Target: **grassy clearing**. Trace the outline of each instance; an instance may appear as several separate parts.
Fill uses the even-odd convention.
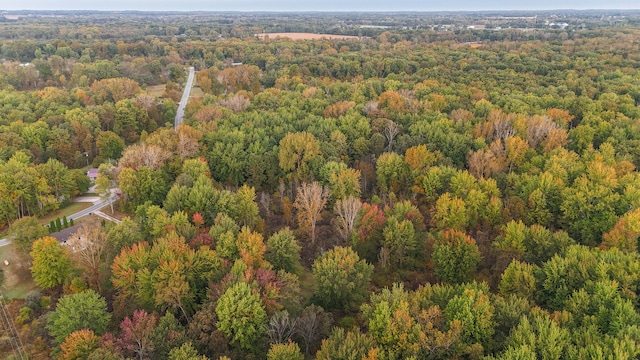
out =
[[[194,86],[191,90],[190,95],[190,97],[195,97],[200,98],[204,97],[204,93],[202,89],[199,87]]]
[[[297,271],[299,278],[301,290],[301,294],[303,298],[303,304],[309,301],[313,295],[316,289],[316,283],[311,272],[305,269],[300,270],[302,271]]]
[[[75,213],[90,207],[94,204],[91,203],[80,202],[78,203],[72,203],[68,206],[51,213],[44,217],[39,219],[40,223],[44,225],[49,224],[53,220],[59,217],[62,218],[65,216],[69,216]]]
[[[6,298],[24,298],[32,291],[38,289],[32,278],[30,273],[28,256],[18,252],[15,244],[11,244],[0,248],[0,266],[3,272],[3,279],[0,290]],[[9,262],[8,266],[4,264],[5,259]]]
[[[150,95],[152,95],[158,98],[162,97],[162,95],[165,89],[165,85],[155,85],[151,86],[147,86],[147,93]]]

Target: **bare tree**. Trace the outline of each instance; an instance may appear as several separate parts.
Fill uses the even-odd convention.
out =
[[[297,319],[292,319],[289,314],[286,310],[277,312],[270,318],[269,322],[269,326],[266,332],[268,336],[271,343],[285,343],[291,339],[295,334],[297,330],[296,326],[297,324]]]
[[[195,154],[199,151],[199,144],[198,142],[202,136],[200,132],[187,125],[180,124],[177,129],[177,142],[176,151],[182,161],[187,157],[191,156]]]
[[[391,150],[393,143],[393,141],[397,134],[399,133],[400,129],[399,125],[393,121],[389,120],[390,121],[387,121],[383,129],[384,134],[388,142],[388,147],[389,151]]]
[[[503,139],[516,135],[516,131],[513,127],[511,122],[509,118],[501,118],[493,123],[494,125],[494,140]]]
[[[362,202],[357,198],[351,196],[345,199],[337,201],[334,207],[334,211],[338,217],[334,220],[339,233],[345,241],[349,239],[349,235],[353,230],[355,226],[355,221],[362,204]]]
[[[236,94],[225,99],[219,100],[217,103],[217,105],[227,108],[235,112],[239,112],[248,108],[250,104],[250,100],[245,96]]]
[[[139,94],[136,98],[137,102],[148,112],[152,110],[155,105],[157,101],[156,97],[152,95],[146,94]]]
[[[535,147],[546,138],[549,132],[559,127],[555,122],[553,122],[548,116],[538,116],[536,115],[531,117],[527,121],[527,140],[531,147]]]
[[[313,305],[311,305],[305,308],[297,320],[297,333],[302,339],[305,344],[305,354],[309,354],[309,349],[312,344],[320,340],[329,333],[333,320],[330,314],[326,313],[323,308]]]
[[[365,112],[367,116],[369,116],[373,114],[378,112],[379,110],[378,102],[376,101],[368,101],[364,106],[364,112]]]
[[[154,171],[162,168],[171,155],[171,152],[159,146],[143,144],[131,145],[125,149],[119,162],[119,167],[129,167],[137,171],[144,165]]]
[[[294,203],[294,207],[298,212],[298,219],[300,226],[310,230],[311,242],[314,243],[316,234],[315,231],[317,221],[321,218],[321,213],[325,206],[329,195],[329,189],[322,186],[317,182],[310,183],[303,183],[298,189],[297,195]]]
[[[71,249],[73,260],[84,270],[90,284],[95,284],[97,292],[101,294],[101,268],[107,265],[105,261],[108,242],[108,235],[98,227],[83,226],[74,234],[70,238],[67,242]]]
[[[264,191],[260,193],[260,203],[265,210],[268,219],[271,215],[271,196],[268,192]]]

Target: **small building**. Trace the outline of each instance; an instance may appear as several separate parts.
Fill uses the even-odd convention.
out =
[[[87,171],[87,176],[89,177],[90,181],[95,182],[96,179],[98,175],[98,169],[96,168],[92,168]]]

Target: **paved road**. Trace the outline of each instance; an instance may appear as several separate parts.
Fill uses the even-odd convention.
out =
[[[111,197],[111,198],[97,202],[90,207],[73,214],[67,217],[67,219],[71,219],[76,220],[80,218],[88,215],[94,212],[99,210],[104,207],[109,205],[109,204],[117,199],[115,197]],[[11,239],[9,238],[0,239],[0,247],[5,246],[11,243]]]
[[[175,119],[175,123],[174,127],[176,128],[183,122],[184,112],[186,106],[189,98],[191,89],[193,84],[194,76],[195,74],[194,67],[189,67],[189,74],[187,82],[184,89],[183,95],[178,107]]]

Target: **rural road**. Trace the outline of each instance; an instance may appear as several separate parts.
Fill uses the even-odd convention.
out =
[[[80,218],[90,214],[90,213],[95,212],[108,205],[117,199],[114,197],[110,197],[109,199],[100,201],[95,203],[90,207],[75,213],[67,217],[67,219],[73,219],[74,221]],[[0,240],[0,247],[8,245],[11,243],[11,239],[8,237]]]
[[[175,129],[183,122],[184,115],[184,111],[188,101],[193,83],[195,72],[193,67],[189,67],[189,75],[184,90],[183,95],[179,104],[176,115],[175,120]]]

